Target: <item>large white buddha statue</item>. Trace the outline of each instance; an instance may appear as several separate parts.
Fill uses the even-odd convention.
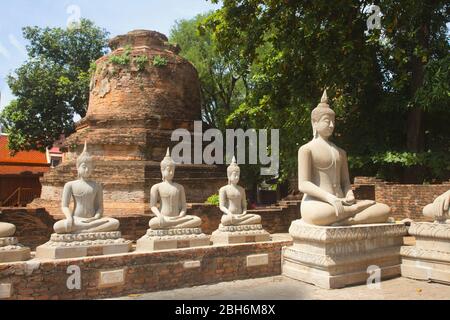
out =
[[[169,149],[167,149],[167,153],[161,164],[161,172],[163,182],[156,184],[151,188],[150,195],[150,205],[151,211],[157,216],[150,220],[149,225],[151,230],[166,229],[193,228],[199,228],[202,222],[199,217],[186,214],[187,210],[185,190],[182,185],[181,185],[172,181],[175,173],[175,163],[171,157]]]
[[[224,226],[231,226],[246,225],[261,224],[261,218],[259,215],[247,213],[247,203],[245,189],[238,185],[240,177],[240,169],[234,156],[232,162],[227,169],[227,173],[229,184],[219,189],[219,208],[224,214],[221,219],[221,224]]]
[[[62,211],[67,219],[56,222],[54,226],[55,233],[60,234],[93,233],[96,232],[108,232],[118,230],[120,225],[119,221],[113,218],[103,216],[103,192],[102,185],[95,182],[90,179],[94,167],[92,158],[87,151],[87,145],[85,142],[84,150],[77,159],[76,163],[78,174],[78,180],[73,181],[66,183],[63,190],[62,203]],[[75,203],[73,212],[69,206],[72,197]]]
[[[435,222],[442,223],[450,223],[450,189],[448,191],[437,197],[432,203],[425,206],[423,210],[423,214],[428,217],[433,218]]]
[[[320,104],[312,111],[311,118],[313,130],[313,139],[298,150],[298,167],[299,189],[304,195],[301,205],[301,213],[302,221],[312,225],[325,226],[331,226],[365,224],[380,223],[387,222],[390,211],[389,206],[370,200],[356,201],[352,190],[349,175],[347,153],[329,140],[333,133],[335,126],[335,112],[329,107],[327,94],[325,89]]]

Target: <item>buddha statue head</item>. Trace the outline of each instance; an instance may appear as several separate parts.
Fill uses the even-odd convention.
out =
[[[313,129],[313,135],[315,139],[319,136],[326,138],[330,137],[333,134],[335,122],[335,112],[330,108],[326,90],[325,89],[322,97],[321,101],[316,108],[312,110],[311,117],[311,121]]]
[[[85,142],[83,151],[78,157],[76,161],[77,170],[79,179],[80,178],[86,178],[90,177],[93,171],[94,166],[93,165],[93,161],[92,157],[87,151],[87,142]]]
[[[164,158],[161,162],[160,164],[161,168],[162,180],[165,181],[167,180],[170,181],[173,179],[175,171],[175,163],[171,157],[169,148],[167,148],[166,156]]]
[[[227,168],[227,175],[229,184],[231,184],[235,185],[239,182],[240,174],[240,169],[236,161],[236,159],[234,155],[231,163]]]

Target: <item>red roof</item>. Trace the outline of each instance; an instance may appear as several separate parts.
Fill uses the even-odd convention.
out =
[[[0,135],[0,174],[20,174],[26,172],[31,172],[35,174],[40,173],[47,172],[49,169],[49,165],[47,161],[46,155],[44,152],[34,151],[22,151],[17,153],[13,156],[10,155],[10,151],[8,147],[8,136],[4,135]]]

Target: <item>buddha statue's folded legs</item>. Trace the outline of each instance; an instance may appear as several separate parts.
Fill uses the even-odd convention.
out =
[[[196,228],[201,227],[202,221],[199,217],[190,215],[185,216],[181,217],[180,216],[170,217],[165,216],[161,218],[162,217],[155,217],[151,219],[149,223],[149,227],[153,230],[162,229],[168,229],[191,228]]]
[[[74,217],[73,224],[71,230],[67,230],[67,219],[62,220],[55,223],[54,228],[55,233],[59,234],[72,233],[84,233],[105,232],[109,232],[119,230],[120,222],[116,219],[108,217],[105,217],[91,221],[87,218]]]
[[[246,225],[261,224],[261,218],[259,215],[253,214],[234,215],[226,214],[222,216],[221,220],[221,224],[224,226],[242,225]]]
[[[358,201],[354,204],[349,206],[343,206],[345,212],[341,215],[336,217],[336,209],[331,205],[322,201],[312,200],[308,200],[301,203],[301,213],[303,221],[310,224],[323,226],[336,225],[353,225],[362,224],[385,223],[387,220],[390,213],[390,207],[384,204],[369,200]]]
[[[2,223],[4,222],[0,223],[0,238],[10,237],[13,236],[16,230],[16,229],[15,225],[8,223]]]

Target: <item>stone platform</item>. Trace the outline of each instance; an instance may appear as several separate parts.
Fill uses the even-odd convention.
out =
[[[402,276],[420,280],[426,280],[450,284],[450,224],[444,224],[423,222],[421,223],[412,223],[409,229],[409,234],[417,239],[415,246],[403,246],[401,249],[402,263],[401,268]]]
[[[283,248],[282,261],[282,271],[283,275],[327,289],[341,288],[350,285],[365,283],[371,275],[368,271],[369,266],[378,266],[382,280],[400,275],[400,248],[403,243],[403,237],[408,233],[405,224],[382,224],[360,225],[345,227],[322,227],[305,224],[301,220],[297,220],[292,223],[289,233],[295,241],[293,246]]]
[[[18,261],[24,261],[30,259],[30,248],[20,245],[16,237],[9,237],[5,238],[0,238],[0,263],[4,263]]]
[[[137,240],[136,251],[154,251],[161,250],[185,248],[206,246],[210,246],[210,236],[204,234],[200,228],[182,228],[178,229],[170,229],[156,230],[148,229],[146,235]]]
[[[270,234],[262,228],[262,224],[253,225],[231,226],[224,226],[220,224],[218,229],[212,233],[211,240],[214,245],[219,244],[231,244],[242,243],[259,242],[270,241]]]
[[[118,254],[121,253],[126,253],[131,250],[132,242],[121,238],[121,231],[115,231],[113,232],[81,233],[79,234],[52,234],[50,241],[36,248],[36,258],[43,259],[63,259],[92,256]]]

